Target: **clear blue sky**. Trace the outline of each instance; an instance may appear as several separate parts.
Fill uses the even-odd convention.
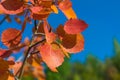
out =
[[[87,57],[88,53],[91,53],[98,58],[103,61],[104,61],[106,57],[110,57],[114,55],[113,46],[113,39],[116,38],[120,43],[120,0],[71,0],[73,3],[73,7],[79,18],[85,20],[89,25],[88,29],[86,29],[83,33],[85,40],[85,50],[78,54],[74,54],[72,57],[72,60],[76,60],[85,61],[86,57]],[[57,26],[60,23],[64,23],[65,19],[62,14],[58,15],[53,15],[48,19],[52,18],[54,20],[52,21],[50,20],[53,26]],[[55,16],[54,17],[54,18],[51,17]],[[53,21],[56,20],[58,21]]]
[[[76,13],[79,18],[85,20],[89,25],[89,26],[83,33],[85,40],[85,50],[78,54],[74,54],[71,59],[73,60],[77,60],[84,61],[89,53],[91,53],[98,58],[103,61],[104,61],[106,57],[111,57],[113,54],[113,39],[116,38],[117,38],[120,43],[120,0],[71,0],[73,3],[73,7]],[[56,28],[60,23],[63,24],[66,20],[65,16],[60,12],[59,13],[61,14],[55,15],[57,14],[52,14],[49,18],[49,22],[51,25],[52,26]],[[15,27],[20,28],[20,26],[17,26],[16,23],[5,23],[1,25],[0,26],[0,33],[3,30],[8,27]],[[27,29],[27,33],[26,31],[23,36],[32,36],[30,35],[29,35],[31,31],[32,27],[31,28],[28,24]],[[3,16],[0,16],[0,20],[1,20]],[[28,31],[29,29],[30,31],[29,33]]]

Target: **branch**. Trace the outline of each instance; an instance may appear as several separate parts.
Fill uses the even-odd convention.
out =
[[[38,44],[43,42],[44,41],[46,40],[44,39],[42,40],[33,44],[33,40],[35,35],[34,35],[37,31],[41,22],[40,20],[37,26],[37,29],[33,35],[31,40],[30,43],[30,44],[27,51],[26,52],[25,57],[23,61],[23,63],[20,69],[20,72],[18,77],[20,80],[24,71],[24,67],[28,56],[32,47],[36,46]],[[17,75],[17,74],[16,73],[16,75]]]
[[[9,15],[5,15],[5,16],[0,22],[0,26],[6,19],[7,17],[8,19]]]

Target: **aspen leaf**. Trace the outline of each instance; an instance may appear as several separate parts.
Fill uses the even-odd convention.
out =
[[[12,61],[7,61],[0,57],[0,66],[1,64],[0,69],[0,73],[3,72],[8,71],[9,67],[9,65],[13,65],[15,63]]]
[[[63,25],[59,25],[56,30],[57,35],[62,38],[62,36],[63,38],[65,34],[66,34],[64,30],[64,26]]]
[[[51,45],[47,43],[43,44],[45,45],[41,45],[38,49],[40,50],[40,54],[42,58],[42,59],[48,66],[51,70],[57,72],[57,69],[56,68],[60,66],[63,62],[64,60],[64,56],[62,51],[58,45],[56,44],[51,44]]]
[[[70,0],[65,0],[63,1],[59,4],[59,6],[60,10],[64,13],[67,18],[69,19],[74,18],[72,19],[77,18],[76,14],[72,8],[72,4]]]
[[[12,47],[18,45],[20,42],[22,37],[20,33],[20,30],[18,30],[13,28],[10,28],[6,29],[6,30],[2,32],[1,40],[5,46],[10,47]]]
[[[24,8],[23,7],[23,3],[24,5],[23,1],[17,0],[3,0],[0,4],[0,8],[4,13],[9,14],[17,14],[23,12]]]
[[[14,72],[12,73],[15,75],[21,67],[22,66],[22,62],[16,62],[12,69],[13,69]]]
[[[43,8],[39,6],[35,6],[30,8],[32,12],[32,13],[36,13],[36,14],[40,12]]]
[[[8,64],[9,63],[0,57],[0,66],[1,64],[0,69],[0,73],[3,71],[7,71],[9,67]]]
[[[83,20],[75,19],[71,19],[69,20],[65,23],[64,28],[65,32],[69,34],[77,34],[85,30],[88,26],[88,24],[86,24]]]
[[[0,8],[0,14],[3,14],[3,12]]]
[[[51,29],[51,28],[47,22],[46,20],[44,23],[44,29],[46,37],[47,42],[50,43],[54,42],[55,41],[57,36],[56,35],[56,34],[51,31],[48,30]]]
[[[66,48],[71,48],[75,46],[76,44],[76,40],[77,42],[76,38],[77,40],[76,35],[77,34],[72,35],[70,34],[66,34],[63,38],[61,44]]]
[[[66,46],[62,45],[63,50],[64,50],[70,53],[77,53],[83,50],[84,48],[84,39],[82,35],[83,34],[76,34],[76,44],[71,48],[70,48]],[[70,45],[72,43],[71,41]],[[74,41],[73,40],[73,42],[74,42]]]
[[[0,49],[0,57],[4,58],[9,57],[12,52],[12,51],[4,49]]]
[[[52,9],[54,13],[58,14],[58,10],[56,6],[54,5],[52,5],[51,8]]]
[[[36,7],[32,7],[31,10],[32,12],[31,17],[36,20],[41,20],[48,17],[49,15],[52,11],[52,9],[50,8],[44,8],[37,6]]]

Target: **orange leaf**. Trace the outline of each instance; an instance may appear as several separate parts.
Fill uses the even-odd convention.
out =
[[[40,6],[34,6],[36,7],[31,7],[31,11],[32,11],[31,17],[36,20],[44,20],[42,19],[47,18],[52,11],[52,9],[50,8],[44,8]]]
[[[4,13],[9,14],[17,14],[23,12],[24,8],[23,7],[23,3],[24,5],[23,1],[17,0],[3,0],[0,4],[0,8]]]
[[[42,58],[42,59],[48,66],[51,70],[57,72],[57,69],[56,68],[62,64],[64,60],[64,56],[62,51],[58,45],[56,44],[51,44],[51,45],[47,43],[45,43],[45,44],[40,46],[38,49],[40,50],[40,54]]]
[[[69,19],[74,18],[72,19],[77,18],[76,14],[72,8],[72,4],[70,0],[65,0],[63,1],[59,4],[59,6],[60,10],[64,13],[67,18]]]
[[[73,42],[69,41],[72,43],[67,44],[69,43],[65,44],[65,46],[63,45],[61,45],[63,49],[64,50],[70,53],[77,53],[83,50],[84,48],[84,39],[82,35],[83,34],[76,34],[76,44],[74,46],[72,45],[72,47],[70,48],[67,46],[72,44],[75,42],[74,40]],[[69,38],[69,37],[68,36],[68,38]]]
[[[52,5],[51,8],[52,9],[54,13],[58,14],[58,10],[56,6],[54,5]]]
[[[3,32],[1,38],[1,40],[5,46],[9,47],[13,47],[19,44],[21,40],[22,37],[20,33],[20,30],[15,29],[13,28],[9,28],[4,31]]]
[[[9,67],[8,64],[9,63],[0,57],[0,66],[1,64],[0,69],[0,73],[3,71],[7,71]]]
[[[44,21],[44,29],[46,37],[47,42],[50,43],[54,42],[56,39],[56,34],[51,31],[48,30],[51,29],[51,28],[47,22],[48,21]]]
[[[65,32],[69,34],[77,34],[85,30],[88,26],[88,24],[86,24],[83,20],[75,19],[71,19],[69,20],[65,23],[64,28]]]
[[[14,73],[13,71],[14,75],[15,75],[21,67],[22,66],[22,62],[16,62],[14,66],[13,67]]]

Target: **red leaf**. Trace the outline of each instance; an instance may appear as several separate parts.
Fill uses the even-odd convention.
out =
[[[2,49],[0,49],[0,57],[4,58],[9,57],[12,52],[13,51]]]
[[[64,37],[65,33],[66,34],[64,30],[64,26],[63,25],[59,25],[56,30],[57,35],[61,38]]]
[[[9,28],[4,31],[3,32],[1,37],[1,41],[4,42],[2,43],[8,47],[13,47],[19,44],[21,40],[22,37],[20,33],[20,30],[18,30],[13,28]]]
[[[88,24],[86,24],[83,20],[75,19],[71,19],[69,20],[65,23],[64,28],[65,32],[69,34],[77,34],[85,30],[88,26]]]
[[[36,7],[32,7],[30,8],[32,12],[31,17],[36,20],[44,20],[42,19],[47,18],[52,11],[52,9],[50,8],[45,8],[38,6],[34,6]]]
[[[35,15],[35,13],[38,14],[39,14],[39,13],[43,8],[39,6],[35,6],[30,8],[33,14],[34,13]]]
[[[77,35],[75,34],[73,35],[71,34],[67,34],[63,37],[62,42],[63,43],[61,43],[64,47],[68,49],[69,48],[71,48],[75,46],[77,41],[76,38],[77,40]]]
[[[66,10],[72,7],[72,4],[70,0],[66,0],[62,1],[59,5],[59,8],[62,10]]]
[[[62,51],[58,45],[56,44],[51,44],[51,45],[47,43],[45,43],[45,44],[39,47],[38,49],[40,50],[40,54],[42,58],[42,59],[48,66],[51,70],[56,72],[57,71],[56,68],[62,64],[64,60],[64,56]]]
[[[76,53],[82,51],[84,48],[84,39],[82,35],[83,34],[77,34],[76,37],[76,41],[69,41],[69,45],[67,42],[65,45],[62,45],[63,50],[64,50],[70,53]],[[75,45],[72,43],[77,43]],[[71,48],[67,46],[69,46],[70,44]],[[68,38],[69,38],[69,37],[68,36]],[[72,44],[74,45],[71,45]]]
[[[17,0],[3,0],[0,4],[0,8],[4,13],[9,14],[17,14],[23,12],[24,8],[23,7],[23,3],[24,5],[23,1]]]

